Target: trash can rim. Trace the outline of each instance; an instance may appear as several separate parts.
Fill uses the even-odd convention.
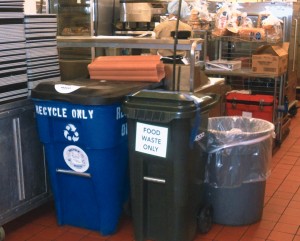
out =
[[[270,132],[275,130],[275,128],[274,124],[268,121],[261,119],[257,118],[253,118],[238,116],[224,116],[220,117],[210,117],[209,120],[228,119],[247,119],[251,121],[257,121],[263,123],[267,126],[269,126],[269,128],[262,131],[255,131],[251,132],[247,131],[243,131],[235,134],[238,135],[253,135],[265,133]],[[226,131],[222,130],[209,129],[208,127],[207,131],[210,133],[213,133],[226,134],[230,133],[230,130]]]

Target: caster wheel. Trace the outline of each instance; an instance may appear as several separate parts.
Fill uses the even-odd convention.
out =
[[[0,241],[3,241],[5,238],[5,232],[3,227],[1,225],[0,230]]]
[[[288,112],[291,117],[295,117],[297,115],[298,107],[294,105],[294,106],[291,107],[288,111]]]
[[[204,206],[200,211],[198,215],[198,226],[199,232],[204,234],[209,232],[212,226],[212,217],[213,211],[211,206]]]

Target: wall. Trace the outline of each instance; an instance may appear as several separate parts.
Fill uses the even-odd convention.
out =
[[[40,11],[40,7],[41,1],[39,0],[25,0],[24,7],[24,13],[27,14],[34,14],[39,12]],[[42,13],[48,13],[48,1],[43,0],[42,3],[43,4]]]

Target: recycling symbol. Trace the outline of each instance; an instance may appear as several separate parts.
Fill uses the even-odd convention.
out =
[[[78,129],[72,124],[68,124],[65,128],[64,132],[64,136],[67,140],[77,142],[79,139],[79,134],[76,130]]]

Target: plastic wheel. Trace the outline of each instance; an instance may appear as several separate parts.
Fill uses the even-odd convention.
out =
[[[0,241],[3,241],[5,238],[5,232],[3,227],[1,225],[0,230]]]
[[[299,108],[295,105],[293,105],[288,111],[289,115],[292,117],[296,116],[298,109]]]
[[[209,232],[212,226],[212,215],[213,211],[211,206],[209,205],[210,206],[205,206],[199,211],[198,218],[198,226],[199,232],[204,234]]]

